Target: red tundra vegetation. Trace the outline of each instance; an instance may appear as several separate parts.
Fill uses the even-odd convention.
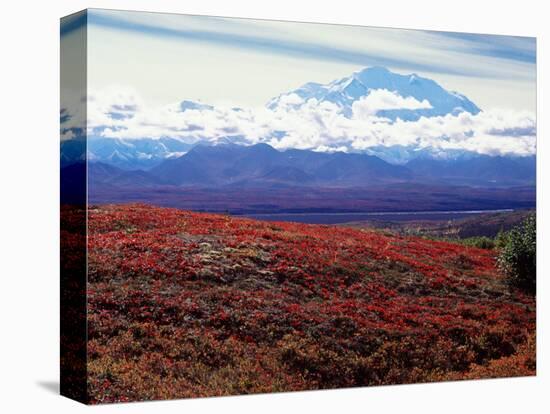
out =
[[[241,394],[526,375],[535,375],[535,298],[508,287],[495,266],[495,252],[449,243],[335,226],[261,222],[256,220],[139,205],[107,205],[88,208],[88,393],[92,403]]]

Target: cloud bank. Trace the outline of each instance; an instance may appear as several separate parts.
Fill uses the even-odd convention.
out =
[[[406,155],[401,154],[402,159],[392,159],[389,150],[386,158],[395,162],[405,162],[420,151],[428,152],[434,156],[443,157],[460,152],[471,152],[481,154],[511,156],[526,156],[536,154],[536,119],[534,114],[527,111],[496,109],[481,112],[476,115],[465,112],[432,117],[422,117],[417,121],[390,120],[378,115],[379,111],[398,109],[418,109],[431,108],[427,100],[419,101],[411,97],[403,97],[384,89],[372,91],[369,95],[353,103],[351,116],[345,117],[340,106],[326,101],[320,102],[315,99],[304,101],[299,96],[291,94],[273,111],[265,107],[253,108],[217,107],[201,104],[194,105],[177,103],[163,106],[150,106],[131,88],[110,87],[95,91],[88,96],[88,136],[129,139],[171,137],[190,143],[203,142],[214,143],[230,141],[246,144],[267,143],[278,149],[296,148],[323,151],[371,152],[383,155],[384,149],[399,148],[406,149]]]

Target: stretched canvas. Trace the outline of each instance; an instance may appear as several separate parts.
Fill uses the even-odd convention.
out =
[[[61,394],[88,404],[307,390],[535,375],[536,205],[536,43],[535,38],[92,9],[61,19]]]

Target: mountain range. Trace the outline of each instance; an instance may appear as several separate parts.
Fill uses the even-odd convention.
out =
[[[193,145],[174,138],[163,138],[155,139],[151,138],[133,139],[111,138],[92,137],[85,140],[66,140],[61,143],[61,162],[62,166],[87,159],[91,162],[100,162],[128,170],[143,169],[149,169],[161,163],[165,160],[178,157],[186,153]]]
[[[214,140],[165,137],[132,139],[105,137],[92,133],[84,140],[68,139],[61,143],[61,167],[71,167],[71,174],[77,174],[83,161],[88,161],[88,178],[91,193],[104,191],[116,195],[122,189],[126,189],[127,196],[144,190],[171,187],[165,191],[180,191],[173,188],[231,189],[283,189],[287,188],[334,189],[372,188],[378,186],[400,185],[400,192],[409,187],[436,186],[441,189],[460,186],[483,188],[522,186],[534,187],[536,179],[536,156],[491,156],[458,149],[441,152],[430,147],[414,148],[398,145],[369,147],[361,151],[335,151],[323,152],[311,149],[276,149],[264,142],[254,143],[241,134],[219,136]],[[277,111],[283,106],[298,110],[301,105],[329,103],[338,107],[344,116],[351,116],[356,103],[367,98],[375,91],[389,91],[400,99],[411,99],[412,107],[393,109],[389,105],[375,113],[377,117],[383,117],[388,123],[461,113],[478,114],[481,110],[464,95],[446,90],[434,81],[414,74],[406,75],[394,73],[384,68],[374,67],[356,72],[349,76],[326,84],[309,83],[270,100],[266,105],[268,110]],[[202,111],[215,111],[214,106],[186,100],[179,104],[177,111],[198,114]],[[483,202],[486,206],[491,197],[488,192]],[[346,192],[346,197],[354,197],[352,189]],[[442,190],[438,194],[453,195]]]
[[[325,153],[295,149],[279,151],[266,144],[247,146],[232,144],[214,146],[198,145],[182,156],[168,159],[148,170],[127,170],[102,162],[89,162],[89,179],[96,186],[106,185],[118,187],[146,187],[162,185],[185,187],[213,187],[232,186],[236,187],[297,186],[330,187],[366,187],[375,185],[395,183],[422,183],[482,186],[491,187],[534,184],[536,169],[536,157],[517,158],[478,156],[479,157],[446,160],[416,159],[405,165],[394,165],[369,154]]]

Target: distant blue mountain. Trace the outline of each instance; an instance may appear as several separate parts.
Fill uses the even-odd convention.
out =
[[[109,164],[124,169],[148,169],[159,164],[167,159],[181,156],[194,146],[177,139],[168,138],[152,139],[154,138],[131,139],[109,138],[92,137],[87,140],[69,140],[61,142],[61,161],[62,165],[67,165],[79,160],[82,161],[87,158],[89,161]]]
[[[111,185],[117,187],[148,187],[162,185],[163,181],[143,170],[124,170],[111,165],[100,162],[90,162],[88,165],[89,186],[93,189],[94,186]]]
[[[297,89],[283,94],[267,103],[267,107],[274,110],[278,107],[282,98],[291,94],[296,94],[305,101],[314,98],[321,102],[327,101],[338,105],[346,116],[350,116],[352,112],[352,105],[361,98],[368,96],[373,90],[385,89],[404,98],[413,97],[420,102],[427,100],[432,107],[428,109],[406,109],[384,110],[379,111],[377,115],[394,120],[399,119],[411,121],[417,120],[421,117],[443,116],[449,114],[456,114],[464,111],[474,114],[480,113],[480,109],[464,95],[446,90],[433,80],[421,77],[415,74],[403,75],[392,72],[382,67],[369,67],[344,78],[326,84],[308,83]],[[301,105],[296,103],[295,107]]]
[[[62,167],[66,166],[80,162],[84,163],[86,160],[86,139],[71,139],[67,140],[61,141],[60,154],[60,162]]]
[[[148,171],[138,170],[130,171],[99,162],[89,162],[89,179],[98,189],[102,186],[121,187],[188,186],[206,188],[229,186],[237,187],[302,186],[325,188],[366,187],[384,184],[405,183],[491,187],[525,185],[535,185],[536,157],[515,158],[480,156],[446,160],[416,159],[403,166],[388,163],[377,157],[367,154],[323,153],[306,150],[295,150],[279,151],[266,144],[247,146],[232,144],[223,144],[214,146],[198,145],[182,156],[165,160]]]
[[[213,146],[198,145],[181,157],[165,161],[161,164],[151,169],[149,173],[166,183],[177,185],[212,186],[227,185],[285,184],[290,185],[320,185],[363,186],[378,182],[400,182],[412,176],[406,167],[392,165],[376,157],[364,154],[351,154],[339,153],[331,154],[299,150],[279,151],[266,144],[258,144],[250,146],[240,146],[233,143]]]
[[[444,181],[450,184],[482,185],[523,184],[530,183],[535,186],[536,178],[536,157],[510,157],[479,155],[474,157],[460,157],[455,159],[441,160],[425,158],[417,158],[407,163],[406,167],[414,173],[417,180],[425,182],[434,181]]]

